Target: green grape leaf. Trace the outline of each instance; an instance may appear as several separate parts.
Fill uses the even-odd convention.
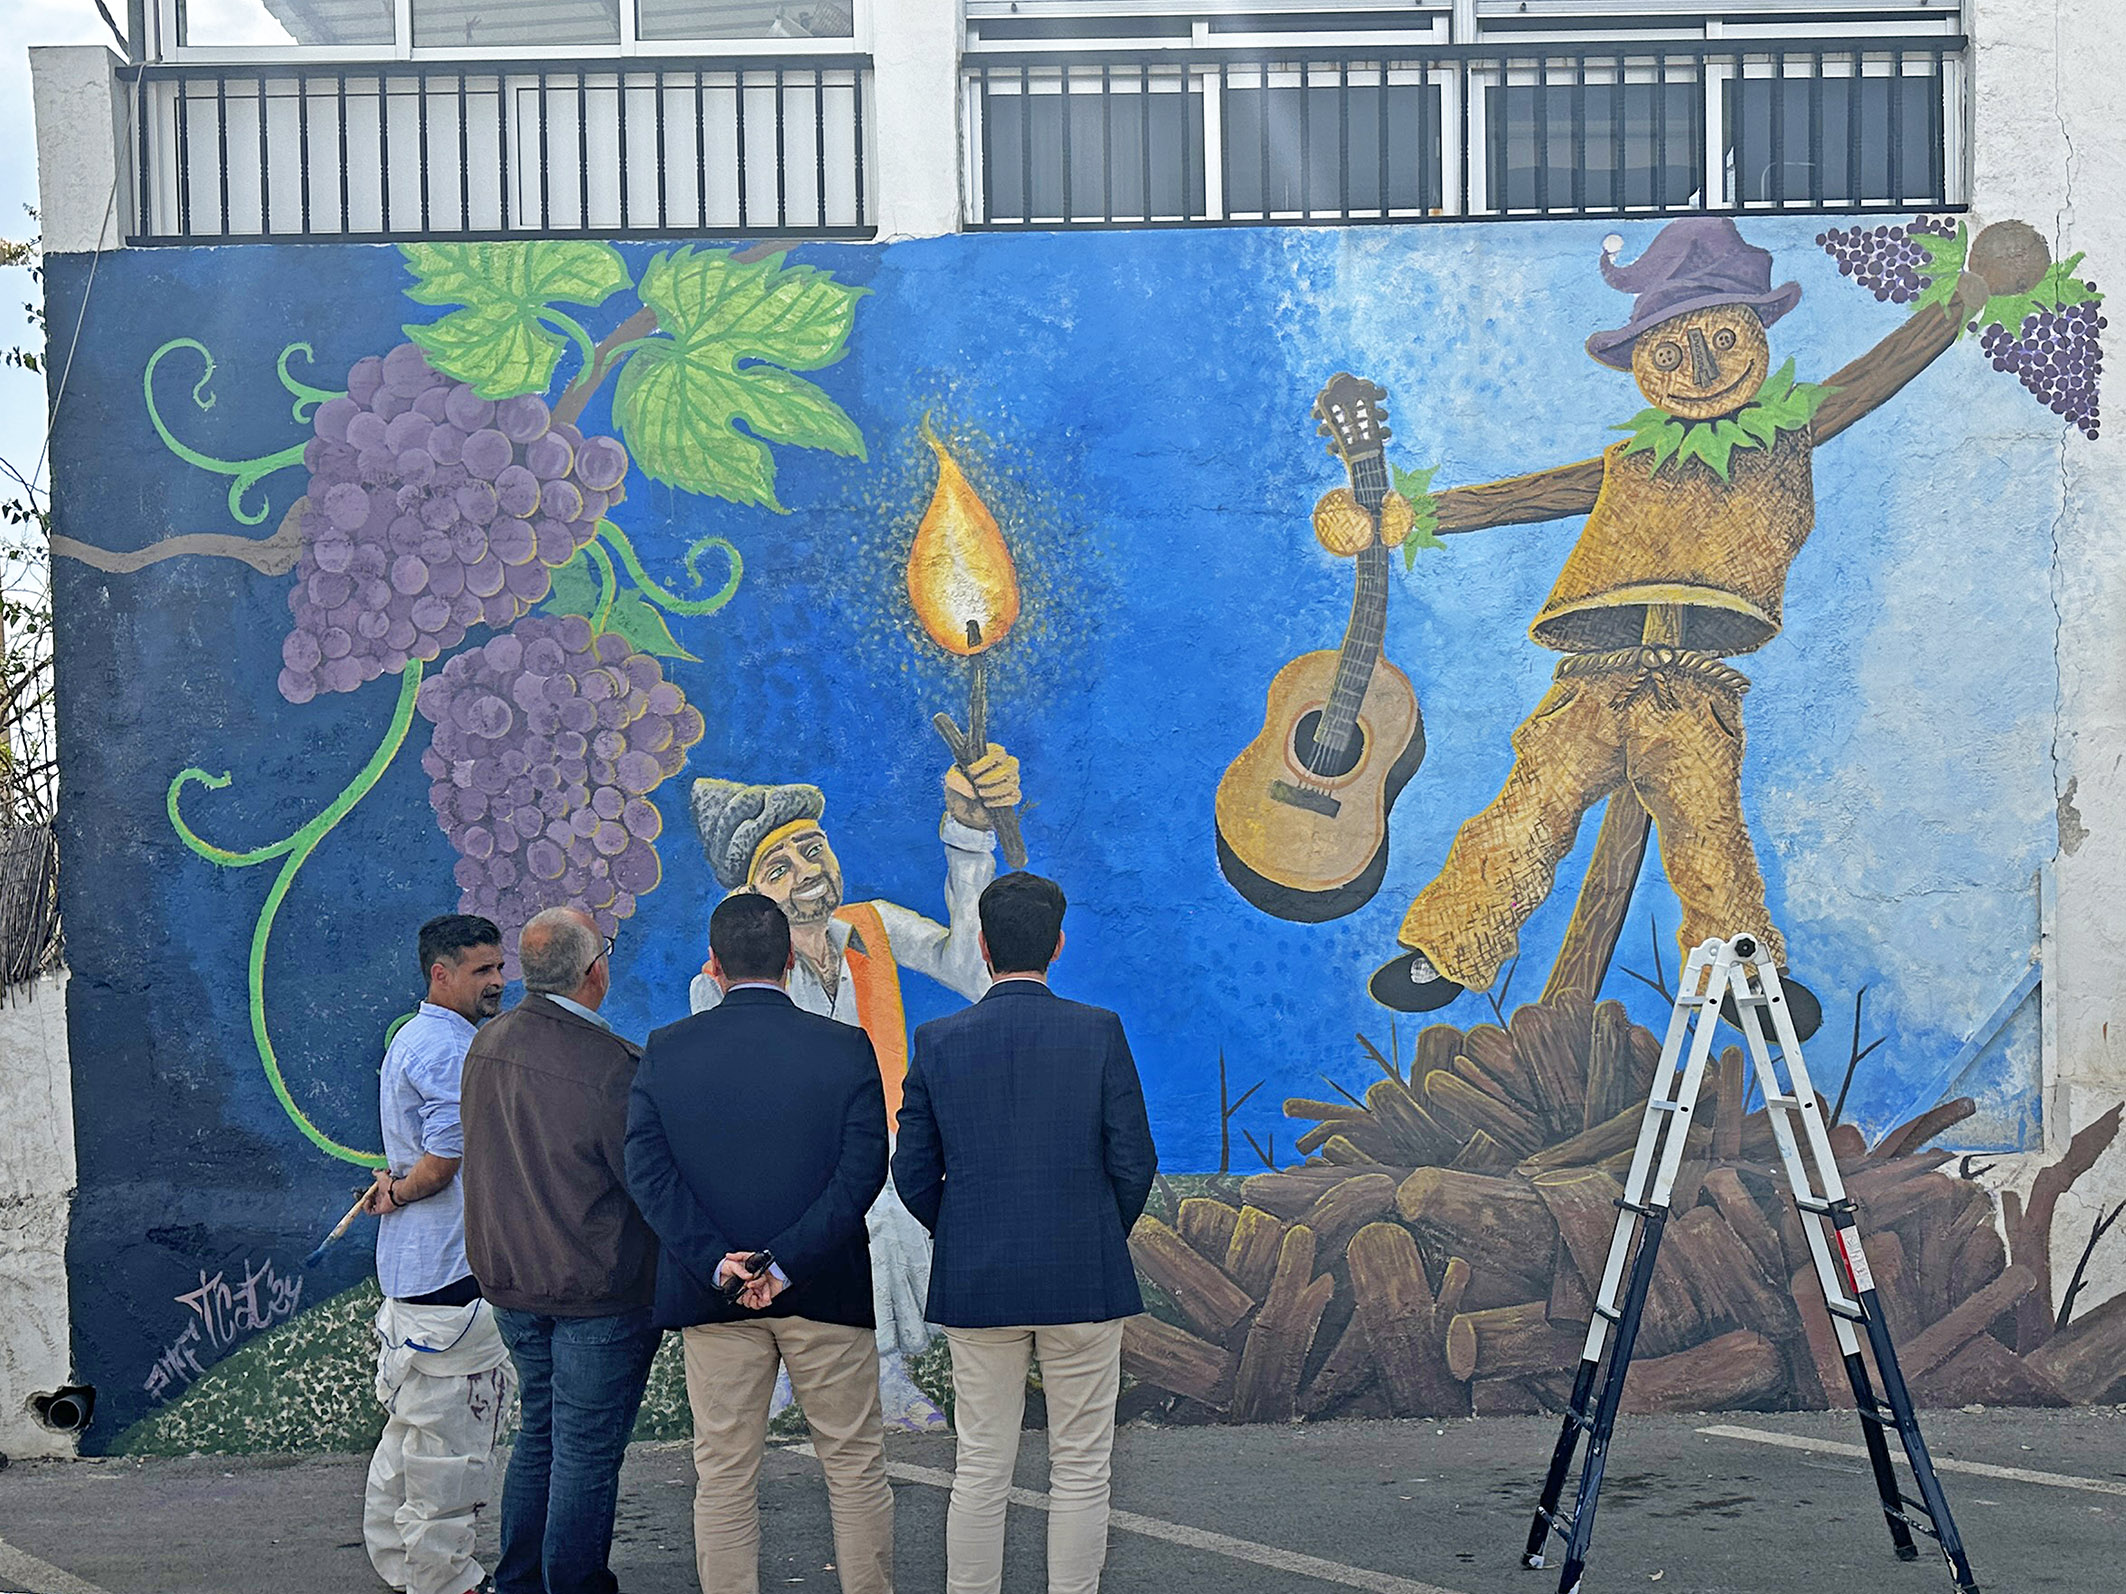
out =
[[[857,301],[866,293],[810,267],[785,267],[776,259],[739,264],[728,250],[697,251],[689,245],[657,256],[643,272],[640,297],[657,315],[660,334],[639,344],[623,369],[612,401],[616,423],[634,461],[651,478],[682,489],[782,511],[775,495],[775,462],[767,443],[816,448],[861,460],[868,457],[856,423],[821,389],[793,373],[831,365],[845,355]]]
[[[1424,549],[1446,550],[1447,546],[1438,535],[1437,497],[1431,492],[1430,484],[1441,467],[1437,464],[1420,470],[1407,470],[1391,462],[1390,469],[1395,489],[1411,503],[1414,514],[1412,526],[1402,545],[1405,570],[1414,569],[1417,553]]]
[[[418,304],[461,306],[433,322],[403,327],[436,368],[473,386],[484,398],[498,399],[547,389],[567,340],[545,323],[559,317],[551,307],[560,302],[596,306],[630,282],[628,271],[616,249],[602,242],[543,239],[503,243],[425,243],[401,245],[401,252],[417,281],[406,296]]]
[[[638,592],[624,587],[617,595],[604,629],[627,639],[638,652],[664,658],[698,661],[697,656],[684,649],[674,638],[662,613]]]
[[[600,583],[585,551],[579,550],[570,560],[552,571],[550,581],[550,597],[539,606],[540,612],[555,616],[578,615],[588,619],[595,616],[601,600]]]
[[[616,592],[602,630],[622,635],[641,653],[693,661],[697,658],[675,640],[661,612],[636,589],[622,584]],[[588,549],[583,549],[551,573],[551,594],[539,611],[551,615],[578,615],[596,624],[605,593],[598,571],[592,564]]]

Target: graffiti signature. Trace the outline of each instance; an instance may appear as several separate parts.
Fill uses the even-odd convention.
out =
[[[195,1318],[156,1358],[142,1386],[152,1398],[165,1399],[206,1371],[199,1352],[226,1352],[241,1338],[292,1317],[299,1310],[303,1287],[301,1276],[281,1276],[270,1259],[254,1271],[246,1257],[239,1280],[232,1282],[226,1268],[210,1276],[201,1269],[198,1288],[174,1297],[175,1302],[188,1308]]]

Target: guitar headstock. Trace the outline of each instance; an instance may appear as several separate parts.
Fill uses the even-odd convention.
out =
[[[1369,380],[1339,372],[1321,390],[1313,406],[1319,433],[1329,439],[1328,451],[1341,457],[1347,466],[1362,458],[1382,454],[1392,434],[1386,420],[1386,390]]]

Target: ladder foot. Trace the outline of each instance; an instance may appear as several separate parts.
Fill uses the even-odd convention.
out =
[[[1525,1569],[1544,1569],[1547,1563],[1543,1554],[1539,1552],[1524,1555],[1522,1564]]]
[[[1916,1544],[1907,1543],[1895,1547],[1895,1554],[1897,1559],[1902,1562],[1910,1562],[1919,1558],[1919,1550]]]

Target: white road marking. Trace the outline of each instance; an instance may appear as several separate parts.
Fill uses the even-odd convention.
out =
[[[1356,1567],[1199,1528],[1120,1510],[1111,1510],[1110,1528],[1324,1582],[1380,1594],[1457,1594],[1439,1586],[1365,1568]],[[889,1462],[887,1472],[895,1479],[950,1490],[953,1479],[949,1471]],[[1048,1495],[1013,1487],[1008,1496],[1011,1503],[1038,1510],[1050,1509]],[[787,1447],[803,1454],[814,1454],[809,1443]]]
[[[5,1540],[0,1540],[0,1588],[28,1590],[30,1594],[107,1594],[101,1588],[8,1544]]]
[[[1934,1457],[1936,1470],[2087,1492],[2126,1497],[2126,1483],[2041,1471]],[[1697,1430],[1701,1434],[1764,1444],[1784,1448],[1850,1457],[1865,1460],[1868,1454],[1863,1446],[1808,1438],[1731,1425],[1714,1425]],[[1899,1445],[1890,1446],[1891,1456],[1900,1464],[1908,1464]]]

